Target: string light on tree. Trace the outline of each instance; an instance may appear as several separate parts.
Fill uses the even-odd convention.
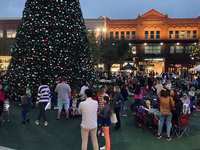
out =
[[[34,92],[40,84],[41,79],[45,77],[49,83],[55,83],[56,78],[63,75],[66,76],[72,86],[80,86],[80,82],[84,80],[93,81],[95,77],[93,66],[88,48],[88,42],[86,34],[86,29],[81,11],[79,0],[51,0],[48,4],[46,0],[27,0],[23,14],[21,24],[17,31],[16,42],[12,48],[11,51],[12,58],[6,77],[9,81],[10,85],[15,89],[14,92],[19,92],[19,89],[23,89],[28,83]]]

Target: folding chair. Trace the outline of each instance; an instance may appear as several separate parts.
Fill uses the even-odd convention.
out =
[[[183,114],[179,117],[178,126],[177,135],[179,138],[183,136],[184,135],[189,136],[190,130],[189,125],[189,121],[190,115],[183,115]]]

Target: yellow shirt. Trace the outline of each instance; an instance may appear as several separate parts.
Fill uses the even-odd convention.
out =
[[[172,111],[172,109],[171,111],[172,107],[174,107],[174,102],[172,98],[173,97],[160,97],[160,111],[162,115],[170,115]]]

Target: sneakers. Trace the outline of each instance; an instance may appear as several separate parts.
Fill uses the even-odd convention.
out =
[[[163,137],[161,135],[157,135],[157,139],[161,139]]]
[[[127,117],[127,114],[122,114],[122,117]]]
[[[106,148],[107,147],[104,146],[100,147],[100,150],[105,150]]]
[[[36,120],[35,123],[38,127],[40,124],[38,120]]]
[[[35,123],[38,127],[40,124],[41,123],[37,120],[36,119]],[[45,128],[46,127],[48,126],[48,122],[46,120],[44,123]]]
[[[167,141],[171,141],[173,139],[171,137],[167,137],[166,139]]]
[[[171,141],[173,139],[171,137],[167,137],[166,139],[167,141]],[[163,137],[161,135],[157,135],[157,139],[161,139]]]
[[[44,123],[45,128],[46,127],[48,126],[48,122],[46,120]]]

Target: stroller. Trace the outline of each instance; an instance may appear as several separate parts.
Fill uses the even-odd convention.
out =
[[[135,121],[137,126],[141,128],[146,128],[150,129],[154,132],[156,129],[157,131],[158,123],[158,119],[154,114],[150,114],[145,108],[144,106],[139,106],[139,108],[138,106],[136,110]]]
[[[144,106],[138,106],[137,108],[136,106],[135,113],[136,111],[135,117],[135,121],[137,126],[141,128],[144,128],[146,125],[147,115],[147,111],[142,107]]]

